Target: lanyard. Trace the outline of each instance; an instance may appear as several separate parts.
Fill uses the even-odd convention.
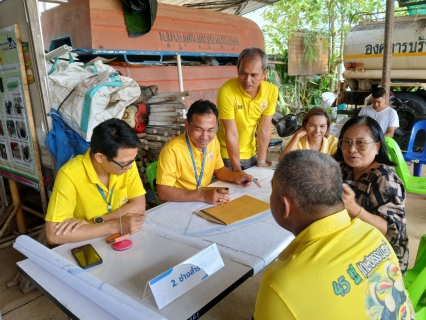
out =
[[[205,161],[206,155],[206,148],[203,148],[203,154],[202,165],[200,175],[199,177],[194,157],[191,146],[189,141],[188,134],[186,131],[185,136],[187,145],[189,152],[191,156],[193,166],[195,174],[196,183],[197,185],[197,189],[200,190],[200,186],[203,178],[204,172]]]
[[[111,188],[110,193],[109,201],[108,201],[106,196],[104,192],[101,187],[97,184],[96,184],[99,191],[103,198],[107,203],[108,208],[108,212],[111,212],[111,201],[114,189],[114,187]]]

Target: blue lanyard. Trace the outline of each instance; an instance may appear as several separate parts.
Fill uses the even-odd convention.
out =
[[[108,212],[111,212],[111,201],[114,189],[114,187],[111,188],[110,193],[109,201],[108,201],[106,196],[104,192],[101,187],[97,184],[96,184],[99,191],[103,198],[107,203],[108,208]]]
[[[196,183],[197,185],[197,189],[200,190],[200,186],[203,178],[204,172],[205,161],[206,155],[206,148],[203,148],[203,154],[202,165],[200,175],[199,177],[194,157],[191,146],[189,141],[188,134],[186,131],[185,136],[187,145],[189,152],[191,156],[193,166],[195,174]]]

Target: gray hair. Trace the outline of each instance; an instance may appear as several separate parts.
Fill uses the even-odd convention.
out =
[[[265,52],[262,49],[254,47],[250,47],[245,49],[240,53],[240,54],[237,61],[237,66],[238,70],[239,70],[241,63],[243,59],[250,59],[248,60],[253,61],[258,57],[260,57],[262,61],[262,71],[266,71],[268,62],[267,60],[267,56]]]
[[[313,215],[319,212],[322,208],[336,205],[343,204],[342,196],[343,192],[341,172],[338,164],[333,158],[326,154],[321,152],[310,150],[295,150],[284,155],[277,165],[274,175],[274,180],[279,189],[278,191],[280,195],[284,195],[292,199],[298,205],[300,210],[308,215]]]

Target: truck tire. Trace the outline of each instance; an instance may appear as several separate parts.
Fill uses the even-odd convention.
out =
[[[408,144],[410,137],[412,128],[416,118],[420,116],[426,116],[426,98],[423,96],[415,93],[405,92],[394,92],[394,95],[404,103],[407,102],[407,108],[404,110],[397,110],[400,126],[395,133],[394,138],[402,150],[407,150]],[[425,141],[425,135],[422,131],[417,134],[415,140],[414,147],[416,151],[421,152],[423,148]]]

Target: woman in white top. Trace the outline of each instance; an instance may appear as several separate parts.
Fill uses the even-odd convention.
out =
[[[285,154],[291,151],[299,149],[309,149],[322,152],[332,156],[334,155],[337,149],[338,139],[332,135],[329,134],[330,128],[330,117],[324,109],[319,107],[314,107],[306,113],[303,119],[301,129],[297,131],[280,155],[279,160]]]

